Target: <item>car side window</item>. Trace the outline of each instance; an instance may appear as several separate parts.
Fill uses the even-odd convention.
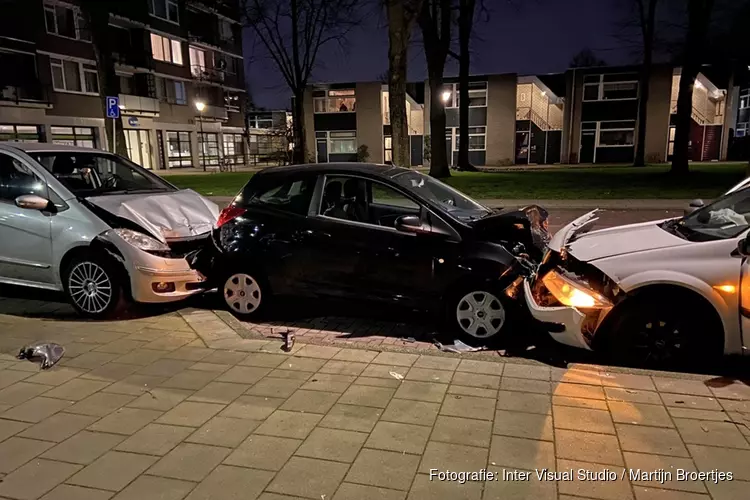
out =
[[[299,215],[307,215],[315,187],[316,177],[307,177],[302,179],[283,179],[263,189],[250,198],[247,203],[254,205],[264,205],[282,211]]]
[[[351,176],[332,176],[326,178],[320,213],[325,216],[353,222],[363,223],[383,227],[393,227],[396,219],[402,215],[420,215],[420,206],[410,199],[387,185],[378,182]]]
[[[30,194],[47,197],[47,185],[25,165],[19,160],[11,156],[4,153],[0,153],[0,202],[14,203],[15,199],[20,196]]]

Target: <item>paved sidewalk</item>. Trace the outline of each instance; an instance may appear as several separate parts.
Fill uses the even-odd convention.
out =
[[[245,339],[211,310],[189,310],[129,321],[91,323],[45,313],[34,319],[0,308],[0,498],[25,499],[263,499],[359,500],[366,499],[571,499],[575,497],[610,499],[741,499],[750,492],[750,386],[721,378],[621,373],[586,364],[560,369],[537,364],[483,361],[480,356],[430,356],[297,343],[291,354],[282,353],[280,340]],[[526,481],[503,478],[465,482],[431,480],[430,470],[507,473],[538,469],[615,474],[614,480],[536,480],[536,472]],[[12,357],[20,346],[38,338],[65,344],[67,354],[54,369],[40,373],[35,364]],[[675,481],[677,470],[733,472],[734,481]],[[673,481],[630,481],[623,468],[673,472]]]

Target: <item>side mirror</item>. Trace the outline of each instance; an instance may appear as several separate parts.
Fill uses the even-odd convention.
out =
[[[692,208],[699,208],[703,207],[705,203],[704,202],[702,199],[695,199],[691,201],[689,205]]]
[[[750,256],[750,233],[748,236],[742,239],[738,242],[737,252],[742,256],[746,257]]]
[[[50,205],[50,201],[44,198],[37,195],[23,195],[15,198],[15,204],[20,208],[34,210],[45,210]]]
[[[423,224],[419,216],[411,215],[404,215],[395,220],[395,229],[401,232],[417,234],[425,233],[429,232],[429,228]]]

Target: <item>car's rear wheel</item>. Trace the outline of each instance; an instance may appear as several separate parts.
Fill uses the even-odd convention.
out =
[[[495,337],[505,329],[510,319],[510,312],[505,302],[498,291],[485,284],[479,284],[474,286],[464,287],[450,299],[446,305],[446,318],[453,327],[452,329],[464,338],[474,343],[488,340]]]
[[[261,311],[266,310],[266,305],[270,298],[270,291],[265,284],[265,280],[259,274],[248,271],[228,272],[222,282],[222,286],[221,290],[224,301],[229,310],[237,316],[243,318],[250,318],[257,317]]]
[[[108,319],[116,317],[121,313],[127,304],[121,281],[114,265],[106,259],[89,255],[82,255],[74,258],[67,266],[63,274],[63,282],[66,294],[70,302],[78,312],[85,316],[95,319]]]
[[[654,367],[678,367],[709,363],[720,357],[723,351],[723,331],[714,311],[706,304],[690,296],[677,295],[656,297],[648,294],[628,299],[622,306],[605,335],[602,347],[610,360],[631,366]]]

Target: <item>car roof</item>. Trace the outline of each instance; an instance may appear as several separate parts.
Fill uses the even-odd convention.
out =
[[[16,142],[11,142],[0,142],[0,148],[15,149],[26,153],[39,152],[68,152],[109,154],[108,152],[92,148],[57,144],[51,143],[38,143]]]
[[[271,167],[262,170],[255,176],[262,176],[291,175],[304,172],[315,173],[319,174],[324,173],[341,173],[368,174],[383,177],[392,177],[400,173],[411,171],[408,169],[388,165],[371,163],[351,162],[342,162],[338,163],[318,163],[294,165]]]

